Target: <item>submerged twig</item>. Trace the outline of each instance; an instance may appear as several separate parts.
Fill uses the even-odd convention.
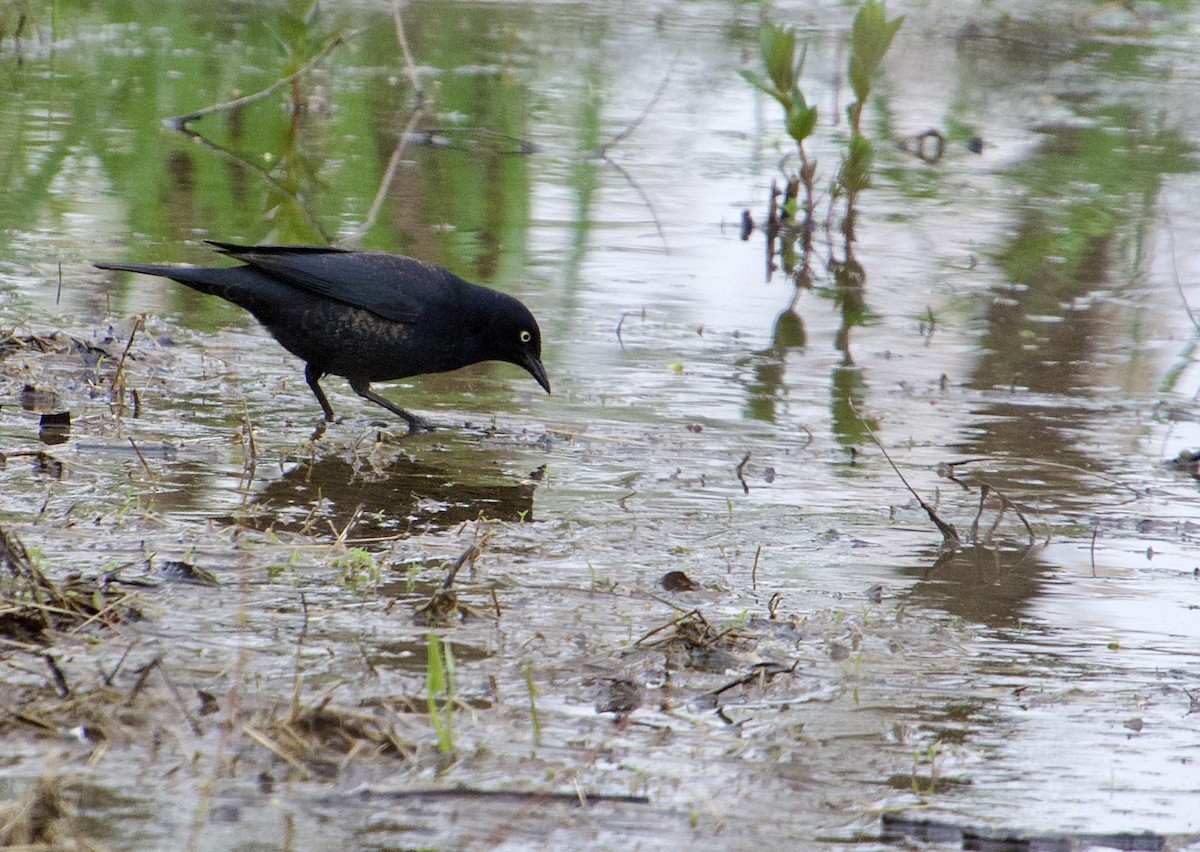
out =
[[[657,212],[649,197],[641,187],[623,167],[605,154],[602,159],[618,171],[635,191],[650,212],[657,233],[666,253],[670,255],[670,247],[668,243]]]
[[[737,687],[752,683],[756,681],[762,686],[768,681],[781,674],[794,674],[800,663],[799,658],[790,666],[767,662],[756,664],[750,673],[734,680],[706,693],[707,697],[715,700],[724,693]]]
[[[44,654],[43,658],[50,671],[55,684],[56,690],[61,698],[68,698],[71,694],[71,690],[66,679],[65,675],[59,666],[56,659],[50,654]]]
[[[274,754],[298,772],[302,780],[309,780],[312,776],[311,770],[296,756],[262,732],[249,725],[242,725],[242,732]]]
[[[1064,470],[1092,477],[1111,485],[1123,488],[1133,494],[1136,499],[1142,496],[1138,489],[1113,477],[1076,465],[1040,459],[1028,463],[1040,467],[1044,467]],[[957,461],[939,463],[938,468],[939,475],[965,488],[969,487],[955,476],[955,469],[961,466],[989,461],[1000,461],[1012,463],[1013,459],[1001,456],[981,456]]]
[[[134,683],[129,692],[124,703],[125,708],[132,707],[137,697],[144,688],[151,672],[163,662],[163,655],[159,654],[148,663],[137,670],[137,676]]]
[[[487,533],[478,543],[474,542],[465,549],[450,566],[447,574],[441,586],[442,591],[450,590],[459,571],[468,561],[472,563],[482,554],[482,547],[488,537]]]
[[[180,127],[180,131],[188,135],[192,140],[240,167],[252,171],[261,179],[268,183],[281,196],[294,203],[296,208],[304,218],[306,224],[327,244],[331,239],[323,225],[300,199],[298,191],[281,180],[260,164],[210,140],[192,128]]]
[[[426,108],[426,96],[417,76],[415,62],[406,35],[403,23],[399,0],[393,0],[393,20],[397,39],[405,61],[406,73],[416,93],[416,106],[405,127],[398,138],[372,203],[364,219],[350,235],[338,243],[357,245],[376,222],[383,204],[393,183],[404,153],[420,118],[424,115]]]
[[[990,540],[992,535],[998,527],[1006,510],[1011,508],[1025,527],[1029,536],[1030,546],[1036,541],[1036,536],[1028,520],[1018,506],[994,485],[983,480],[977,476],[973,475],[974,483],[980,488],[979,506],[971,527],[971,541],[978,541],[979,522],[982,516],[987,498],[993,494],[1001,502],[1001,508],[983,539]],[[953,476],[952,470],[946,470],[945,474],[947,478],[964,488],[969,488],[968,483],[958,479]],[[953,467],[950,465],[938,466],[943,469]]]
[[[625,350],[625,345],[622,336],[622,330],[625,319],[629,316],[639,314],[644,322],[646,315],[645,306],[639,311],[623,311],[615,329],[615,333],[622,350]]]
[[[751,456],[751,452],[747,451],[742,459],[736,468],[736,472],[737,478],[741,484],[746,495],[750,493],[749,487],[744,477],[744,469]]]
[[[648,805],[651,801],[649,797],[642,795],[583,793],[582,799],[577,787],[574,792],[548,792],[512,789],[486,789],[457,786],[449,787],[386,789],[370,789],[371,800],[385,800],[389,801],[478,799],[483,800],[501,800],[521,803],[524,809],[546,804],[557,804],[581,806],[584,802],[588,804],[607,803]]]

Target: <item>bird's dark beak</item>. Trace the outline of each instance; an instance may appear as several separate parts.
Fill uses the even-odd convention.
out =
[[[520,365],[524,367],[536,380],[543,389],[549,394],[551,393],[550,383],[543,365],[539,359],[529,354]]]

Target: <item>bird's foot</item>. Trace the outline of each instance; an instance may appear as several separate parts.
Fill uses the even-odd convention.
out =
[[[435,427],[427,421],[415,415],[410,414],[405,418],[408,423],[408,430],[410,435],[422,432],[431,432],[435,431]]]

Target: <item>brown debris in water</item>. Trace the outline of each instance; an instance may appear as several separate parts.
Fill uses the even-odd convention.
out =
[[[352,759],[363,754],[394,756],[404,761],[416,752],[416,746],[400,736],[390,727],[383,725],[375,715],[330,706],[327,699],[315,706],[294,706],[286,718],[274,720],[260,728],[249,725],[243,726],[243,732],[289,765],[303,778],[319,777],[328,778],[336,777]]]
[[[675,570],[666,573],[660,579],[659,583],[660,587],[667,591],[693,591],[697,590],[701,587],[692,580],[682,571]]]
[[[69,354],[77,354],[83,356],[86,362],[93,364],[104,358],[110,357],[109,352],[101,347],[57,331],[47,336],[37,335],[16,335],[10,331],[0,336],[0,360],[17,352],[28,350],[40,353]]]
[[[41,777],[31,782],[18,800],[0,803],[0,847],[33,850],[58,850],[62,852],[77,850],[98,850],[104,848],[86,839],[77,823],[74,810],[63,796],[61,778],[53,758]]]
[[[723,671],[727,668],[738,664],[738,654],[747,641],[732,625],[717,630],[698,610],[692,610],[648,632],[633,644],[636,648],[661,650],[668,655],[669,665],[703,671]]]
[[[96,578],[89,579],[73,574],[60,583],[50,581],[31,558],[19,538],[0,527],[0,567],[7,569],[7,575],[0,569],[0,637],[20,644],[45,643],[49,632],[75,630],[93,622],[109,628],[127,619],[140,617],[140,612],[132,604],[130,594],[111,589],[106,581]]]

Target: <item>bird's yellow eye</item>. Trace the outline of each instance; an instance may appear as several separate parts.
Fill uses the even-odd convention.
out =
[[[531,332],[524,329],[520,331],[519,338],[522,344],[526,344],[530,342],[532,338]]]

